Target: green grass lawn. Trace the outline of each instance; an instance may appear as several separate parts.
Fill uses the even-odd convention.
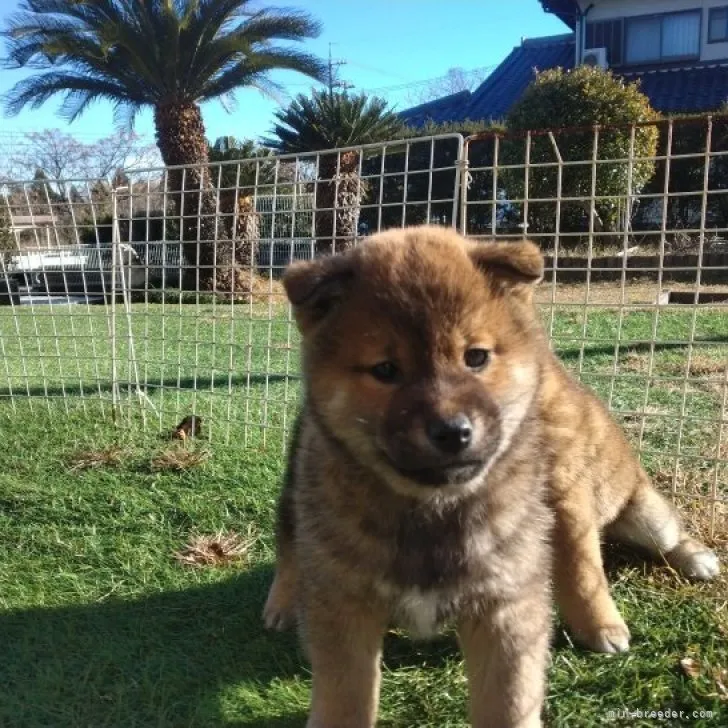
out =
[[[283,445],[298,395],[296,339],[280,310],[215,307],[181,307],[136,306],[130,317],[138,369],[130,365],[127,318],[118,316],[116,357],[112,356],[106,313],[102,308],[47,315],[0,311],[0,540],[0,727],[5,728],[303,726],[311,677],[293,634],[267,634],[259,617],[272,574],[272,520],[283,463]],[[725,424],[728,330],[726,310],[662,311],[655,322],[655,310],[591,309],[585,322],[581,310],[562,308],[547,316],[559,356],[615,408],[659,484],[675,492],[695,530],[712,531],[720,549],[727,541],[724,510],[702,507],[692,496],[728,495],[728,428]],[[648,565],[610,550],[613,591],[634,635],[632,652],[621,656],[593,655],[571,645],[560,628],[556,635],[547,709],[549,726],[654,726],[656,718],[610,717],[610,711],[683,710],[684,717],[661,721],[663,725],[728,726],[728,614],[728,584],[690,585],[659,565]],[[392,634],[386,644],[380,725],[402,728],[466,726],[466,686],[454,638],[450,634],[425,645]],[[179,564],[173,557],[195,534],[250,530],[256,535],[247,560],[233,566],[195,568]],[[193,411],[204,418],[204,437],[186,446],[209,457],[182,473],[153,466],[161,452],[183,447],[164,436],[182,415]],[[122,385],[118,425],[111,420],[113,358],[122,381],[140,384],[146,395],[143,404]],[[118,461],[83,470],[73,466],[79,452],[117,448]],[[684,343],[693,331],[697,343],[690,355]],[[691,711],[713,711],[713,717],[685,717]],[[692,669],[680,667],[684,658],[692,658]],[[653,327],[659,343],[651,348]]]

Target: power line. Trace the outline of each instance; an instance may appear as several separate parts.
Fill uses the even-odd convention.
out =
[[[360,63],[349,59],[347,62],[348,65],[364,70],[399,80],[400,83],[407,83],[406,77],[399,73],[395,73],[390,70],[383,69],[378,67]]]

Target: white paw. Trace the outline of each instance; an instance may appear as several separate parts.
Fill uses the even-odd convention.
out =
[[[720,567],[717,555],[712,551],[706,548],[699,551],[681,553],[677,550],[670,555],[670,562],[683,574],[690,579],[710,581],[720,573]]]

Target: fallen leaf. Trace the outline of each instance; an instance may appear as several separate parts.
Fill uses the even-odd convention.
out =
[[[700,676],[701,672],[701,667],[699,662],[693,658],[689,657],[685,657],[680,660],[680,664],[684,672],[688,677],[692,678],[696,678]]]
[[[719,696],[722,701],[728,701],[728,669],[722,668],[715,668],[712,673],[712,675],[718,690]]]

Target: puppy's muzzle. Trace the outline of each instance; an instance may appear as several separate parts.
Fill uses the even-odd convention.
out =
[[[425,429],[428,438],[438,451],[448,455],[457,455],[469,447],[473,437],[473,426],[471,421],[463,412],[447,418],[434,418],[427,422]]]

